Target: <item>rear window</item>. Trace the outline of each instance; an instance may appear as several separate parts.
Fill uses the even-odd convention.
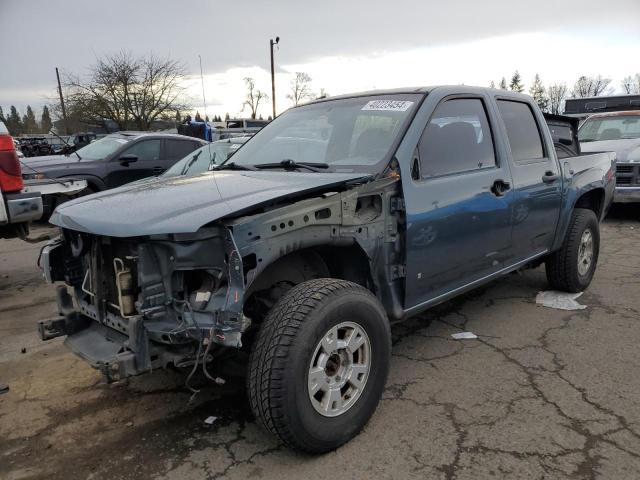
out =
[[[539,130],[532,111],[529,105],[523,102],[499,100],[498,103],[499,109],[505,125],[513,159],[515,162],[520,161],[545,158]]]

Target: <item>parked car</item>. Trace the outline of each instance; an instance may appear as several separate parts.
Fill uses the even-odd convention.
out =
[[[400,320],[513,271],[545,263],[550,288],[578,293],[588,287],[595,272],[600,244],[599,225],[613,197],[615,153],[568,156],[559,161],[544,116],[529,96],[500,90],[455,86],[381,91],[324,99],[291,109],[276,118],[209,175],[169,177],[151,184],[130,185],[66,203],[55,211],[50,221],[62,228],[62,235],[43,249],[41,265],[49,282],[65,282],[57,291],[61,317],[38,325],[42,340],[66,335],[65,344],[111,380],[144,373],[170,365],[188,366],[214,378],[238,350],[249,353],[247,394],[256,419],[289,446],[314,453],[332,450],[357,435],[375,410],[386,382],[391,352],[390,320]],[[575,137],[563,140],[578,149]]]
[[[52,145],[48,142],[46,138],[42,137],[29,137],[21,139],[20,144],[20,148],[23,153],[25,157],[37,157],[41,156],[50,155],[54,153]]]
[[[54,152],[57,154],[61,154],[65,155],[70,154],[96,140],[97,136],[94,132],[79,132],[73,134],[67,139],[65,144],[59,146],[59,148]]]
[[[583,123],[578,132],[582,150],[586,152],[613,151],[617,153],[616,184],[614,202],[619,203],[635,203],[640,202],[640,110],[629,110],[616,112],[600,113],[589,116]]]
[[[43,209],[42,192],[45,188],[49,191],[64,194],[73,194],[77,193],[86,187],[86,182],[58,181],[51,185],[45,185],[36,181],[24,181],[21,172],[21,157],[17,155],[16,143],[9,133],[4,123],[0,121],[0,238],[11,238],[20,237],[26,239],[29,232],[29,223],[42,217]]]
[[[65,155],[55,155],[24,160],[23,179],[53,179],[60,178],[85,180],[88,184],[86,192],[92,193],[116,187],[142,178],[159,175],[187,154],[205,144],[203,141],[181,135],[137,132],[119,132],[94,141],[72,153]],[[45,213],[52,211],[62,198],[57,196],[44,195]]]

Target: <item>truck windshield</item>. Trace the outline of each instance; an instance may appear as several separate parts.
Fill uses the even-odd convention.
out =
[[[76,151],[82,160],[98,160],[103,159],[111,154],[128,142],[129,140],[125,138],[108,136],[98,140],[97,140]]]
[[[278,164],[284,161],[292,161],[296,163],[316,163],[328,164],[328,171],[377,173],[382,167],[381,163],[387,159],[394,142],[402,135],[421,99],[422,94],[388,94],[383,95],[355,97],[320,102],[288,110],[266,126],[233,155],[232,162],[237,166],[249,166],[268,164]]]
[[[619,115],[621,116],[601,117],[593,117],[586,120],[579,130],[578,134],[580,142],[587,142],[624,139],[633,139],[640,138],[640,115]]]

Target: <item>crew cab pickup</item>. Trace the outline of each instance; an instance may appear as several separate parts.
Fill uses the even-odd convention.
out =
[[[311,452],[331,451],[357,434],[374,412],[386,382],[391,352],[390,321],[402,319],[518,269],[545,264],[550,288],[574,292],[588,288],[596,268],[600,243],[599,224],[611,202],[614,186],[615,153],[580,154],[574,123],[553,117],[554,137],[530,96],[462,85],[372,92],[318,100],[289,110],[272,121],[214,170],[190,177],[170,177],[114,189],[65,203],[55,210],[50,221],[62,228],[62,234],[43,249],[40,263],[49,282],[58,282],[59,317],[38,324],[42,340],[66,335],[65,344],[112,381],[171,365],[188,367],[192,373],[200,368],[213,379],[239,351],[248,353],[247,382],[249,401],[257,419],[289,446]],[[555,147],[567,146],[559,159]]]

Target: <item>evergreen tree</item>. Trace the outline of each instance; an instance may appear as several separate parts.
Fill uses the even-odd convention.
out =
[[[180,111],[178,110],[176,110],[175,119],[176,124],[180,124],[182,120],[181,117]]]
[[[23,117],[23,132],[25,133],[32,134],[37,132],[37,124],[35,116],[32,108],[29,104],[27,107],[26,113]]]
[[[43,110],[41,115],[40,128],[43,133],[47,133],[51,131],[53,124],[52,126],[52,121],[50,115],[49,109],[47,105],[43,106]]]
[[[6,123],[6,119],[5,119],[2,107],[0,105],[0,121],[4,123],[5,121]]]
[[[272,121],[272,117],[273,116],[269,115],[267,120],[270,121]]]
[[[201,115],[200,117],[199,111],[196,112],[195,121],[197,122],[201,122],[203,121]]]
[[[508,89],[505,77],[502,77],[502,78],[499,84],[499,88],[505,90],[507,90]]]
[[[225,121],[230,119],[230,117],[229,113],[226,113],[225,116]]]
[[[539,74],[536,74],[533,82],[529,90],[530,95],[531,95],[536,103],[540,108],[543,112],[547,112],[548,108],[548,100],[546,90],[541,81]]]
[[[496,88],[495,83],[492,79],[490,83],[490,88],[494,89]]]
[[[12,105],[10,108],[10,113],[6,120],[6,125],[9,132],[12,136],[17,136],[23,133],[22,122],[20,118],[19,114],[15,106]]]
[[[208,122],[210,122],[210,119],[208,115],[205,116],[205,121]]]
[[[522,80],[518,70],[516,70],[513,75],[510,82],[509,86],[510,90],[521,93],[524,91],[524,85],[522,84]]]

